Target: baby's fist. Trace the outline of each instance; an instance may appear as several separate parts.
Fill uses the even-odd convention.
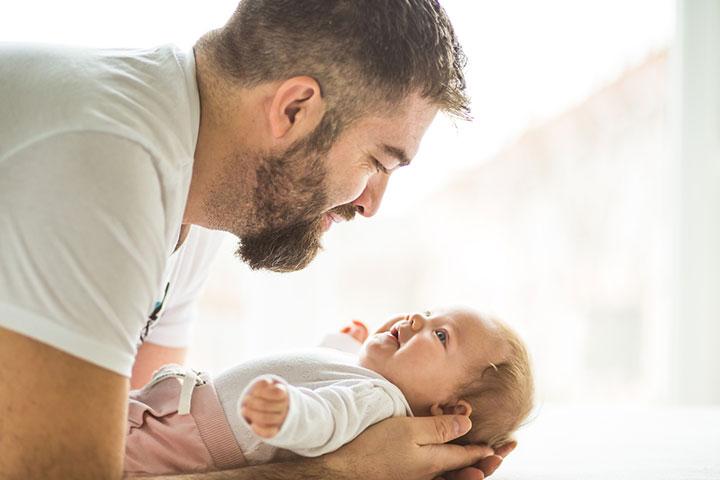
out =
[[[289,397],[286,387],[281,382],[268,378],[260,378],[251,385],[241,400],[240,413],[251,428],[258,436],[269,439],[275,436],[280,430],[287,415],[289,406]]]

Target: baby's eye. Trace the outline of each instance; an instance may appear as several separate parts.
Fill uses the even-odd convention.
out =
[[[435,334],[442,343],[445,344],[447,343],[448,335],[446,331],[444,330],[435,330]]]

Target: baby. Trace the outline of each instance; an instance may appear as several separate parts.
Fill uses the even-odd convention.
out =
[[[379,332],[369,336],[359,321],[344,330],[344,350],[361,347],[358,355],[325,348],[272,356],[244,363],[222,373],[211,381],[207,375],[173,366],[161,368],[143,389],[131,392],[125,466],[126,475],[186,473],[226,469],[284,460],[292,456],[317,456],[336,450],[375,423],[392,416],[422,416],[446,414],[468,415],[474,426],[457,443],[485,443],[492,446],[507,442],[532,409],[533,383],[527,352],[517,335],[501,322],[465,308],[450,308],[398,316],[389,320]]]

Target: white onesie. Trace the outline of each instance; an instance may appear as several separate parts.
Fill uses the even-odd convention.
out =
[[[328,348],[315,348],[286,354],[274,355],[244,363],[222,373],[214,381],[216,391],[232,430],[249,464],[266,463],[284,456],[278,449],[288,450],[302,456],[314,457],[336,450],[356,437],[368,427],[384,419],[395,416],[412,416],[411,409],[400,389],[375,372],[359,366],[355,355]],[[270,375],[286,383],[289,394],[290,404],[288,414],[279,433],[271,439],[265,440],[255,435],[239,413],[239,403],[246,388],[257,378],[264,375]]]

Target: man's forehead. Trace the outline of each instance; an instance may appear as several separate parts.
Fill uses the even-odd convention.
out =
[[[410,106],[386,116],[374,116],[368,120],[369,131],[373,131],[373,145],[382,152],[406,163],[414,157],[418,150],[421,139],[437,113],[438,109],[422,99]]]

